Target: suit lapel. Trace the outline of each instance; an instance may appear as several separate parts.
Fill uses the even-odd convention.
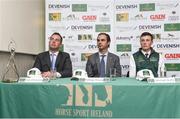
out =
[[[46,54],[46,58],[45,59],[47,60],[47,64],[50,69],[51,67],[51,66],[50,53],[48,51]]]
[[[61,52],[59,52],[57,57],[56,60],[55,67],[57,67],[58,66],[60,62],[59,63],[60,59],[62,59],[61,56],[62,56]]]
[[[95,60],[97,65],[98,73],[99,75],[100,71],[100,67],[98,66],[100,66],[99,53],[96,53],[95,59],[96,58]]]
[[[112,58],[109,52],[107,58],[106,70],[106,74],[110,73],[109,72],[110,67],[111,69],[112,63]]]

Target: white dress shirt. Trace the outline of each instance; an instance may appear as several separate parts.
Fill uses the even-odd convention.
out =
[[[52,54],[54,54],[54,59],[56,64],[56,60],[59,52],[55,52],[53,53],[49,51],[51,62],[52,60]],[[55,71],[56,73],[56,77],[59,78],[61,77],[61,74],[59,72]]]

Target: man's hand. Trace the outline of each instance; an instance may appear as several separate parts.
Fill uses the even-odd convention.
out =
[[[50,78],[51,76],[51,72],[49,71],[45,72],[44,72],[40,75],[42,75],[42,77],[46,78]]]

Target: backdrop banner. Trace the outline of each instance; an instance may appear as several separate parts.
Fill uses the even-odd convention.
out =
[[[85,69],[86,62],[89,55],[98,51],[96,43],[96,39],[99,32],[104,32],[108,33],[111,37],[111,45],[108,51],[115,53],[120,57],[120,61],[122,69],[123,76],[126,76],[127,72],[129,69],[129,56],[133,53],[137,51],[140,46],[139,40],[141,33],[147,31],[153,34],[154,38],[153,48],[162,55],[165,60],[165,64],[168,71],[167,76],[180,76],[180,11],[180,0],[155,0],[151,1],[145,0],[141,0],[137,1],[133,0],[106,0],[106,2],[103,0],[85,0],[87,1],[79,0],[73,0],[69,1],[65,0],[46,0],[46,51],[48,48],[49,36],[54,32],[59,32],[63,37],[63,45],[60,49],[70,54],[73,65],[73,70],[78,68]]]

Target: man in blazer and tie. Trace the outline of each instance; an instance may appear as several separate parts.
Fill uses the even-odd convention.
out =
[[[108,49],[110,45],[111,40],[109,35],[105,33],[99,33],[97,39],[97,45],[99,50],[100,51],[95,53],[90,56],[89,57],[86,66],[86,70],[89,78],[90,77],[109,77],[110,75],[110,69],[114,68],[115,70],[116,68],[116,76],[120,77],[121,76],[121,72],[120,61],[118,56],[114,54],[109,52]]]
[[[51,76],[51,72],[52,70],[55,71],[55,76],[59,78],[62,77],[71,77],[72,75],[72,63],[70,59],[70,57],[68,53],[59,51],[60,47],[62,44],[62,40],[63,40],[61,35],[60,34],[55,32],[50,36],[49,45],[49,51],[43,52],[37,55],[35,62],[33,67],[35,67],[39,69],[42,73],[42,77],[49,77]]]

